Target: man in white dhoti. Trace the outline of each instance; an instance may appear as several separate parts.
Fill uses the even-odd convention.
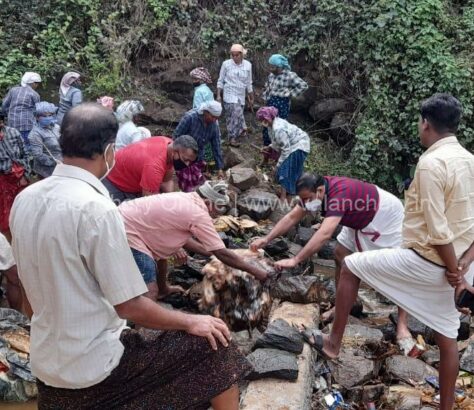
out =
[[[315,332],[309,337],[315,348],[331,360],[338,356],[349,313],[355,301],[361,279],[436,332],[436,340],[440,350],[440,410],[448,410],[453,408],[455,383],[459,367],[459,359],[456,340],[460,323],[456,302],[462,290],[467,289],[471,292],[474,273],[473,257],[474,229],[474,156],[460,145],[455,135],[460,121],[462,110],[460,102],[449,94],[436,94],[422,103],[420,113],[419,130],[421,142],[427,149],[419,160],[413,181],[406,194],[402,248],[377,250],[355,253],[347,257],[341,271],[341,278],[337,290],[335,319],[331,332],[328,336]]]

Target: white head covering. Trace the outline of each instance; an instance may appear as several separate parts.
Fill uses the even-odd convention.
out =
[[[74,82],[80,78],[80,74],[76,72],[71,71],[71,72],[66,73],[62,78],[60,86],[60,89],[63,95],[66,95],[69,89]]]
[[[207,111],[212,115],[216,117],[220,117],[222,113],[222,104],[214,100],[212,101],[208,101],[204,103],[203,103],[199,106],[198,111],[199,114],[203,114],[205,110],[206,111]]]
[[[28,86],[30,84],[36,83],[40,83],[42,80],[41,81],[41,77],[38,73],[32,72],[25,72],[21,80],[21,86],[24,87]]]
[[[151,132],[148,128],[144,127],[137,127],[139,131],[140,130],[142,137],[142,139],[150,138],[151,136]]]
[[[229,205],[230,199],[227,194],[228,184],[222,181],[217,182],[213,185],[211,185],[210,181],[206,181],[203,185],[199,186],[197,189],[201,195],[208,199],[217,205],[225,206],[224,205]]]
[[[230,50],[230,53],[242,53],[242,56],[245,58],[247,54],[248,50],[243,47],[242,45],[238,44],[233,44]]]
[[[141,102],[137,100],[126,100],[119,105],[116,111],[116,117],[119,123],[123,124],[124,123],[133,120],[133,116],[141,112],[145,111],[145,110]]]

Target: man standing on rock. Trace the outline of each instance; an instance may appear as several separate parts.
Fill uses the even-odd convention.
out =
[[[279,261],[275,264],[277,269],[292,268],[310,258],[321,249],[324,244],[331,239],[339,224],[343,227],[337,238],[337,245],[335,250],[336,268],[336,288],[340,282],[340,270],[345,257],[355,252],[362,252],[379,249],[401,247],[401,234],[403,218],[403,206],[400,200],[390,193],[375,185],[351,178],[341,177],[320,176],[306,172],[296,183],[297,194],[300,198],[300,203],[281,219],[267,236],[256,240],[251,245],[251,249],[256,250],[265,246],[273,239],[284,234],[301,221],[306,214],[320,212],[324,219],[320,227],[300,252],[292,258]],[[413,339],[407,327],[407,315],[400,309],[397,330],[397,340]],[[326,321],[332,320],[334,313],[334,308],[324,314],[322,319]]]
[[[213,185],[208,180],[194,192],[187,193],[179,192],[158,195],[154,195],[125,202],[118,208],[124,221],[128,241],[136,262],[149,289],[147,296],[154,300],[162,298],[171,293],[178,292],[181,288],[174,287],[167,285],[168,258],[173,256],[182,263],[186,261],[187,255],[183,248],[193,251],[205,256],[214,256],[229,266],[249,272],[260,280],[266,280],[266,272],[246,262],[231,250],[226,249],[225,245],[215,230],[211,216],[217,216],[220,209],[225,208],[229,203],[229,198],[227,194],[227,184],[223,182],[218,182]]]
[[[342,339],[350,310],[355,301],[361,279],[436,332],[436,341],[440,349],[440,410],[452,410],[454,403],[454,391],[459,368],[459,355],[456,340],[460,324],[459,313],[456,308],[461,292],[468,288],[470,292],[474,274],[471,245],[474,241],[474,156],[460,145],[455,135],[460,121],[462,110],[460,102],[450,94],[436,94],[421,104],[419,127],[421,144],[427,149],[419,160],[413,181],[406,194],[402,249],[387,249],[353,254],[346,258],[337,290],[335,319],[329,337],[313,332],[312,341],[316,348],[329,358],[336,358],[340,351]]]
[[[21,193],[15,202],[11,219],[14,255],[18,264],[18,271],[33,312],[31,323],[31,368],[37,379],[39,409],[103,409],[207,409],[210,403],[215,410],[239,410],[239,392],[237,383],[252,368],[231,341],[230,333],[224,322],[211,316],[193,315],[165,309],[144,296],[147,288],[130,252],[122,219],[101,181],[114,163],[114,143],[119,125],[112,112],[95,104],[84,104],[70,110],[64,117],[60,142],[65,162],[57,166],[52,176],[32,185]],[[138,332],[127,327],[127,320],[144,328]]]
[[[234,44],[230,51],[231,59],[226,60],[222,65],[217,85],[217,101],[223,101],[226,118],[226,124],[231,146],[237,147],[240,145],[237,140],[241,136],[247,132],[247,128],[244,116],[244,109],[247,92],[248,103],[252,108],[254,103],[254,95],[252,83],[252,66],[250,62],[244,59],[247,53],[243,46],[239,44]]]

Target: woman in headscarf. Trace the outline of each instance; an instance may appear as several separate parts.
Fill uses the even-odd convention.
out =
[[[190,77],[192,78],[195,89],[193,99],[193,109],[198,109],[203,103],[214,100],[214,95],[210,88],[209,88],[208,84],[212,84],[212,80],[209,72],[206,68],[202,67],[194,68],[190,73]]]
[[[141,102],[137,100],[126,100],[118,106],[116,113],[116,117],[119,123],[119,132],[118,130],[115,146],[117,151],[118,150],[128,145],[146,138],[145,133],[140,128],[135,125],[134,121],[137,114],[145,111],[145,110]]]
[[[21,85],[11,88],[5,97],[2,104],[2,111],[8,118],[8,126],[17,129],[21,134],[26,149],[29,150],[29,141],[28,136],[35,123],[34,112],[35,106],[40,100],[39,94],[35,91],[41,82],[41,78],[39,74],[32,72],[26,72],[21,79]]]
[[[244,116],[244,109],[246,98],[246,92],[249,105],[253,107],[254,101],[254,97],[252,81],[252,66],[250,62],[245,59],[247,52],[241,44],[234,44],[230,50],[230,54],[231,58],[223,62],[217,84],[217,101],[223,101],[226,118],[226,123],[230,146],[239,147],[238,137],[247,133],[247,129]]]
[[[19,130],[4,125],[4,114],[0,111],[0,213],[0,230],[5,236],[10,237],[9,226],[9,217],[11,208],[15,198],[29,183],[29,178],[30,170],[27,156],[24,148],[24,144]]]
[[[290,98],[298,96],[308,89],[308,84],[298,76],[295,72],[291,71],[291,67],[286,57],[280,54],[274,54],[269,58],[270,74],[266,83],[262,97],[266,102],[266,106],[272,106],[278,109],[279,118],[283,119],[287,119],[290,111]],[[266,147],[271,143],[268,133],[268,129],[263,129],[263,142]]]
[[[261,122],[263,127],[267,128],[271,139],[271,143],[270,148],[276,151],[280,154],[276,167],[275,178],[276,182],[281,185],[280,200],[287,200],[287,195],[296,195],[296,182],[303,173],[305,160],[310,150],[310,140],[308,134],[296,126],[283,119],[278,117],[278,109],[274,107],[262,107],[256,112],[257,120]],[[267,146],[264,151],[268,150]]]
[[[58,124],[61,124],[64,116],[70,109],[82,103],[83,98],[81,89],[82,83],[81,85],[80,74],[73,72],[67,72],[63,77],[61,81],[59,95],[60,99],[59,103],[59,107],[57,115],[57,120]]]
[[[51,175],[56,165],[62,161],[62,152],[59,144],[60,128],[56,121],[56,116],[57,108],[54,104],[46,102],[41,102],[36,105],[36,116],[37,122],[30,134],[31,154],[34,160],[33,167],[33,171],[43,179]]]

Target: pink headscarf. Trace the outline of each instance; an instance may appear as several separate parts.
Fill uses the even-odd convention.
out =
[[[270,106],[266,106],[268,107],[262,107],[257,111],[256,116],[258,121],[264,121],[272,122],[278,115],[278,109],[274,107]]]
[[[97,99],[97,103],[110,110],[113,111],[114,102],[114,98],[112,97],[107,96],[103,96]]]
[[[191,77],[204,82],[205,83],[210,84],[212,83],[212,79],[208,70],[204,67],[200,67],[193,69],[190,73]]]

